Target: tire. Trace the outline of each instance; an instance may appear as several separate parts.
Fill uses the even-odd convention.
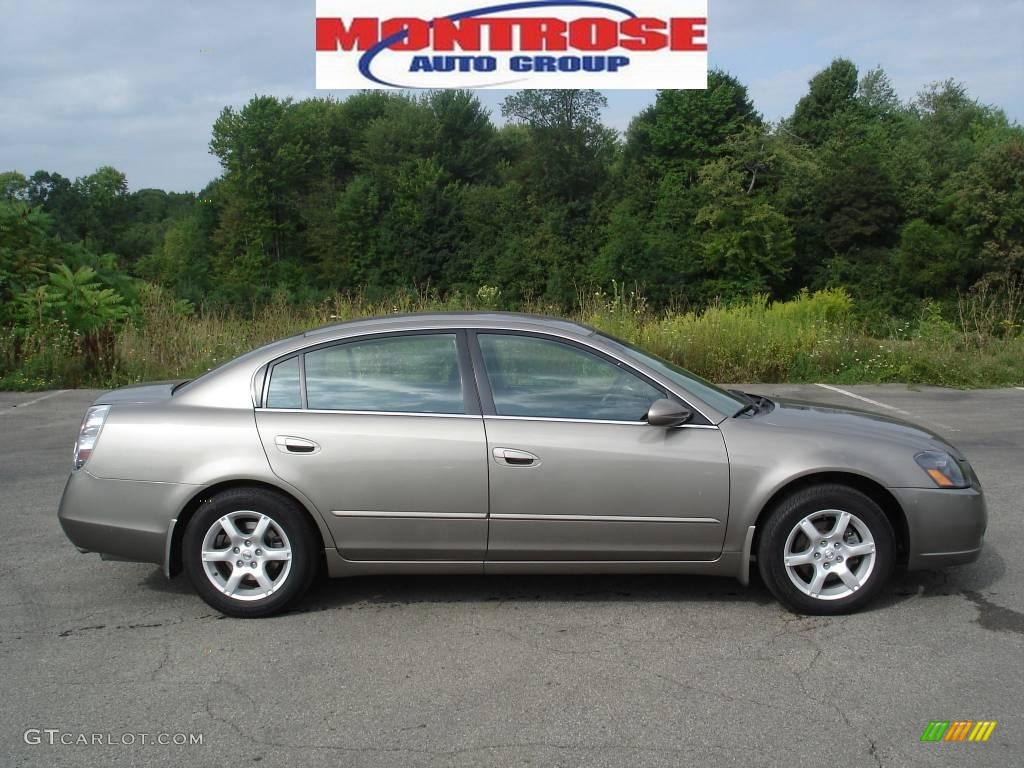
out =
[[[217,494],[203,504],[189,522],[183,537],[184,568],[197,592],[211,606],[225,615],[240,618],[259,618],[282,611],[305,594],[317,570],[316,534],[302,509],[284,495],[260,488],[234,488]]]
[[[856,611],[872,600],[889,580],[895,561],[895,536],[890,522],[878,504],[858,490],[839,484],[812,486],[796,492],[780,501],[771,512],[761,534],[757,550],[758,566],[762,579],[772,594],[785,606],[796,613],[816,615],[836,615]]]

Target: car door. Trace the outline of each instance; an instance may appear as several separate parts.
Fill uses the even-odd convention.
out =
[[[255,414],[264,449],[276,474],[306,494],[327,519],[339,550],[346,559],[382,561],[409,560],[482,561],[486,544],[488,496],[485,439],[475,387],[470,376],[464,331],[432,331],[420,333],[383,334],[313,347],[279,361],[270,369],[263,405]]]
[[[490,521],[487,561],[589,561],[714,560],[720,555],[726,527],[729,479],[726,450],[720,430],[696,412],[690,424],[672,428],[653,427],[644,421],[649,405],[669,393],[625,364],[581,343],[542,334],[480,331],[473,334],[473,356],[480,386],[490,466]]]

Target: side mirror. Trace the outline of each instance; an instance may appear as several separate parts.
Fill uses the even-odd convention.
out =
[[[659,399],[650,406],[647,415],[647,421],[649,425],[661,427],[673,427],[689,422],[693,416],[692,412],[684,406],[676,402],[665,399]]]

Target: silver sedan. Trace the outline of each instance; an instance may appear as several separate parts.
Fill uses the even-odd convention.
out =
[[[896,565],[934,569],[977,559],[986,527],[986,508],[979,481],[965,457],[947,441],[921,427],[881,416],[727,391],[629,344],[570,321],[515,314],[471,313],[395,316],[338,324],[281,340],[244,355],[192,381],[126,386],[99,397],[83,419],[58,517],[77,548],[109,558],[159,563],[169,578],[184,570],[202,599],[226,615],[258,618],[299,601],[316,574],[669,573],[733,576],[745,585],[754,562],[765,585],[794,612],[831,615],[858,609],[879,593]]]

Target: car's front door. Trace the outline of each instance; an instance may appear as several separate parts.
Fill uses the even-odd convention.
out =
[[[382,335],[312,348],[279,362],[270,370],[264,404],[255,413],[260,434],[274,473],[306,494],[327,519],[340,553],[349,560],[384,560],[483,561],[487,532],[487,470],[484,430],[469,367],[465,332],[436,332]]]
[[[668,393],[624,364],[579,344],[543,335],[478,332],[473,353],[480,376],[490,467],[490,521],[487,561],[699,561],[716,559],[721,553],[727,519],[729,482],[727,454],[720,430],[697,414],[691,424],[666,429],[646,424],[647,407]]]

